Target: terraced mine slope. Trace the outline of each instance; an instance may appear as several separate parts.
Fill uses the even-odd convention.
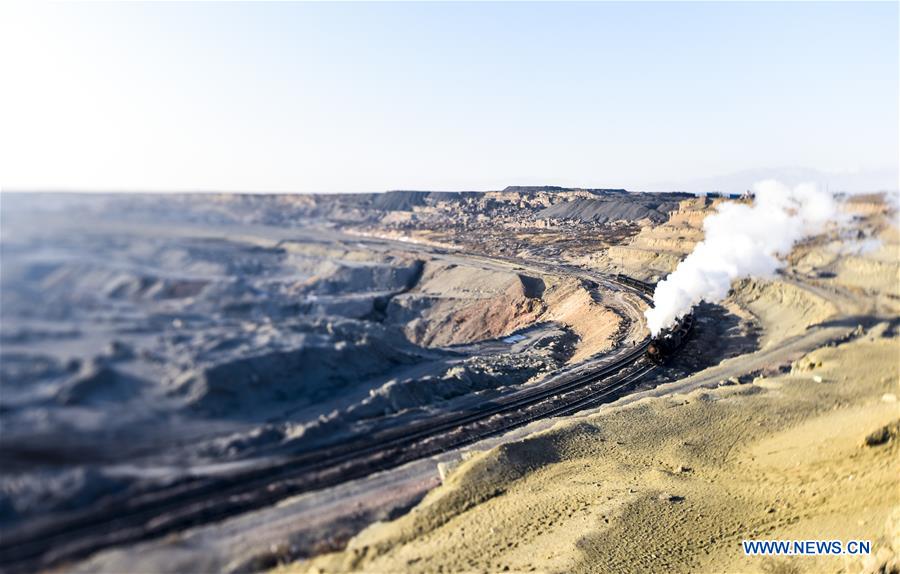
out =
[[[283,567],[279,572],[868,572],[894,572],[900,568],[900,493],[897,488],[900,363],[897,316],[900,311],[900,250],[895,213],[882,196],[852,197],[844,207],[854,217],[849,230],[831,230],[802,244],[791,255],[788,267],[775,279],[738,282],[720,311],[699,309],[698,339],[714,324],[735,316],[734,329],[749,328],[741,338],[756,342],[733,355],[690,342],[678,360],[685,362],[702,352],[719,354],[716,364],[689,369],[679,378],[508,443],[465,457],[410,513],[372,526],[350,541],[345,550]],[[701,215],[713,205],[703,200],[686,200],[661,225],[647,225],[620,244],[579,260],[586,265],[611,266],[650,276],[667,273],[699,238]],[[742,554],[742,539],[805,539],[872,540],[873,552],[868,556],[750,557]]]
[[[557,397],[553,385],[582,380],[637,352],[645,336],[642,295],[610,280],[617,273],[652,281],[667,275],[702,237],[702,219],[725,199],[606,190],[512,187],[498,192],[409,192],[324,196],[300,195],[3,195],[0,317],[3,432],[0,437],[0,538],[8,539],[135,500],[280,469],[307,456],[482,411],[496,414],[438,440],[427,434],[382,459],[405,462],[398,467],[350,458],[315,490],[270,485],[233,500],[260,500],[240,512],[205,513],[196,528],[172,527],[166,537],[137,535],[85,546],[54,544],[57,559],[35,545],[30,564],[65,564],[82,571],[254,571],[290,561],[301,571],[594,571],[770,568],[729,554],[738,531],[791,533],[833,508],[786,501],[777,461],[750,469],[742,462],[782,448],[823,448],[823,459],[802,459],[797,484],[851,473],[861,489],[888,502],[877,505],[847,489],[833,507],[847,524],[863,520],[856,533],[881,540],[892,494],[884,489],[894,439],[864,451],[845,449],[889,422],[897,377],[890,371],[898,310],[898,234],[888,205],[877,195],[852,198],[853,234],[829,232],[798,247],[777,279],[740,282],[726,301],[697,309],[695,333],[675,360],[635,377],[625,373],[614,395],[590,385]],[[566,402],[585,408],[619,398],[615,406],[553,427],[546,414],[570,414]],[[841,444],[812,446],[831,411]],[[521,396],[544,396],[513,419],[500,406]],[[861,359],[873,365],[851,377],[842,366]],[[183,508],[154,523],[180,524]],[[647,540],[634,530],[672,533]],[[853,453],[847,466],[832,460]],[[639,543],[650,552],[625,551]]]

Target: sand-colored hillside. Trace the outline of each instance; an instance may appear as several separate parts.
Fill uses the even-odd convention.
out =
[[[757,280],[749,279],[739,282],[734,288],[732,298],[743,308],[749,311],[766,327],[761,343],[763,347],[767,347],[804,332],[809,326],[821,323],[835,316],[838,312],[837,307],[825,297],[803,286],[782,281]]]
[[[626,244],[610,247],[599,263],[602,266],[609,266],[622,272],[643,279],[656,280],[670,273],[703,237],[702,224],[704,218],[715,209],[722,199],[693,198],[681,201],[677,210],[670,212],[668,220],[660,225],[644,225],[639,233]]]
[[[551,285],[544,297],[547,304],[547,310],[542,319],[558,322],[569,328],[580,337],[570,362],[576,362],[612,348],[622,324],[622,318],[610,309],[595,300],[581,281],[565,279]]]
[[[803,246],[795,252],[793,264],[798,271],[819,277],[819,284],[844,292],[844,298],[853,300],[856,305],[856,312],[887,314],[900,314],[900,230],[892,222],[897,214],[885,214],[868,203],[851,203],[848,209],[857,211],[865,207],[867,212],[871,212],[859,225],[862,233],[851,234],[850,240],[837,238],[825,244],[817,243]]]
[[[898,488],[898,439],[885,429],[898,422],[898,339],[886,335],[883,324],[856,341],[815,351],[796,362],[791,373],[750,384],[651,399],[566,423],[520,442],[502,446],[464,463],[412,512],[391,523],[375,525],[353,540],[347,550],[294,567],[301,572],[694,572],[875,572],[876,565],[897,564],[898,546],[895,511],[900,503]],[[766,559],[743,557],[741,539],[872,539],[876,554],[866,559],[837,557]]]

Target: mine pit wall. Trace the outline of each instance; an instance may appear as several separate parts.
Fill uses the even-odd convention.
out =
[[[627,244],[609,247],[604,260],[597,261],[600,266],[644,280],[656,281],[663,278],[674,270],[678,264],[694,247],[703,237],[702,224],[705,217],[714,211],[725,199],[692,198],[680,201],[677,209],[670,212],[667,221],[659,225],[646,221],[642,222],[641,231],[630,240]]]
[[[617,335],[621,330],[623,319],[615,311],[594,300],[591,293],[581,281],[570,279],[564,279],[549,289],[545,298],[547,306],[546,319],[558,322],[568,327],[578,335],[580,340],[569,363],[578,362],[596,354],[607,351],[616,344]]]
[[[547,275],[538,277],[519,273],[489,270],[429,261],[417,286],[408,293],[395,297],[388,310],[388,318],[405,324],[404,331],[409,340],[416,344],[433,347],[467,344],[509,336],[519,330],[544,322],[557,323],[579,337],[568,362],[576,362],[614,347],[624,319],[602,303],[602,295],[595,294],[583,280]]]
[[[792,257],[793,264],[800,272],[816,277],[818,282],[828,288],[844,291],[858,300],[856,313],[873,313],[887,316],[900,314],[900,230],[897,226],[897,214],[886,204],[867,200],[870,196],[851,197],[845,209],[859,221],[851,227],[849,234],[856,242],[834,237],[827,243],[810,245],[796,250]]]
[[[897,226],[896,213],[889,204],[871,200],[875,196],[858,196],[850,198],[844,206],[854,220],[839,229],[834,229],[824,236],[804,242],[793,250],[789,259],[789,273],[801,278],[810,290],[825,294],[838,305],[843,315],[890,317],[900,314],[900,231]]]
[[[546,308],[537,294],[543,291],[543,282],[538,278],[524,278],[515,273],[482,269],[471,266],[430,261],[425,263],[421,277],[417,285],[405,294],[397,296],[388,309],[389,319],[405,324],[403,328],[408,339],[415,344],[434,347],[464,344],[501,337],[533,324]]]
[[[898,292],[900,284],[900,266],[896,261],[881,261],[855,256],[847,256],[840,261],[838,269],[838,275],[844,285],[866,289],[874,288],[886,292],[892,291],[896,295],[900,295]]]
[[[821,323],[838,314],[838,309],[834,304],[823,298],[796,285],[780,281],[772,281],[747,279],[734,284],[732,298],[737,304],[751,313],[761,324],[765,330],[761,343],[763,348],[769,347],[796,335],[803,333],[810,326]]]

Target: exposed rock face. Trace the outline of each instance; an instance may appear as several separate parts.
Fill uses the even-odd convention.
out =
[[[677,202],[663,200],[649,194],[646,199],[640,200],[623,201],[616,197],[599,199],[583,198],[577,198],[570,201],[555,204],[538,212],[536,217],[548,219],[578,220],[585,222],[607,223],[613,221],[635,221],[648,220],[657,223],[665,220],[668,213],[677,207]]]
[[[505,336],[534,323],[546,308],[541,296],[544,290],[543,280],[511,273],[480,270],[476,268],[441,264],[425,265],[422,278],[416,288],[405,294],[394,298],[389,309],[389,318],[395,321],[405,323],[405,332],[412,342],[428,346],[442,346],[468,343]]]
[[[615,336],[622,326],[622,318],[609,308],[597,301],[587,287],[580,281],[564,280],[549,290],[546,297],[548,309],[544,316],[545,320],[552,320],[568,326],[579,338],[576,351],[571,360],[575,362],[610,349],[616,342]]]
[[[703,219],[723,200],[712,200],[705,198],[693,198],[680,201],[677,208],[668,213],[668,218],[662,225],[647,225],[626,244],[610,246],[606,254],[609,262],[603,262],[616,268],[629,275],[644,279],[655,280],[663,277],[675,269],[677,265],[703,237],[702,226]]]
[[[535,277],[509,272],[489,272],[468,267],[427,265],[422,279],[415,289],[392,300],[388,315],[390,321],[405,324],[405,332],[412,342],[428,346],[443,346],[464,344],[507,336],[532,324],[547,322],[561,324],[579,337],[571,361],[577,361],[610,348],[621,325],[621,318],[595,299],[589,287],[581,281],[551,277]]]
[[[896,420],[891,423],[880,428],[866,435],[864,440],[864,444],[869,447],[879,446],[887,444],[890,441],[895,440],[900,432],[900,420]]]

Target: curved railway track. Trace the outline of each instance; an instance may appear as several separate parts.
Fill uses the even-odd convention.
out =
[[[526,424],[536,419],[569,414],[616,398],[644,375],[656,368],[643,357],[650,340],[644,339],[614,361],[591,372],[563,378],[558,382],[527,390],[483,404],[479,408],[451,413],[350,441],[340,445],[313,449],[279,461],[228,475],[189,478],[174,484],[137,493],[110,497],[94,507],[46,522],[32,524],[4,534],[0,540],[0,568],[6,572],[29,572],[77,560],[105,548],[148,540],[196,526],[214,522],[277,503],[287,497],[358,478],[417,459],[441,453]],[[613,281],[643,296],[653,286],[616,277]]]

